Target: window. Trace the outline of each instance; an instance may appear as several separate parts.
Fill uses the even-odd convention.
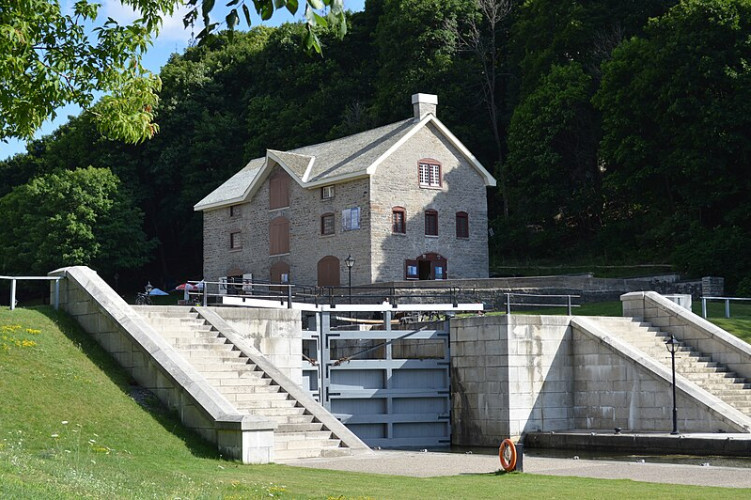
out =
[[[334,197],[334,186],[332,185],[328,185],[330,186],[325,186],[321,188],[321,199],[330,199]]]
[[[419,279],[418,264],[417,260],[406,260],[405,265],[405,279]]]
[[[269,180],[269,208],[272,209],[284,208],[289,206],[289,177],[286,172],[280,170],[272,175]]]
[[[289,243],[289,220],[284,217],[277,217],[270,222],[269,233],[269,251],[270,255],[275,255],[289,253],[290,244]]]
[[[321,235],[330,235],[335,234],[335,218],[333,212],[328,214],[324,214],[321,218]]]
[[[234,232],[230,233],[230,249],[233,250],[241,249],[242,245],[241,232],[237,231],[239,232]]]
[[[456,212],[456,238],[468,238],[469,236],[468,214],[465,212]]]
[[[441,167],[439,163],[432,161],[431,162],[421,161],[419,164],[419,183],[420,187],[441,187]]]
[[[398,207],[392,208],[392,233],[406,234],[406,212],[404,208]]]
[[[432,236],[438,236],[438,215],[437,211],[433,210],[425,210],[425,235]]]
[[[229,207],[229,213],[230,217],[239,217],[241,214],[241,205],[233,205]]]
[[[344,231],[355,230],[360,229],[360,207],[353,207],[342,211],[342,228]]]

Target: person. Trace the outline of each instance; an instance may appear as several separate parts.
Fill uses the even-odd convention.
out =
[[[146,295],[150,295],[152,290],[153,290],[153,286],[151,284],[149,280],[146,285],[145,288]]]

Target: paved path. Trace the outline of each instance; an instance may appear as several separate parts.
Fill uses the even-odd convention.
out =
[[[525,455],[523,461],[524,473],[611,479],[630,479],[636,481],[739,488],[751,488],[751,469],[726,467],[627,462],[599,460],[577,460],[573,458],[546,458]],[[471,474],[483,474],[494,473],[500,469],[498,456],[475,454],[460,454],[404,451],[376,451],[372,453],[345,457],[289,460],[281,463],[294,466],[346,471],[422,477]]]

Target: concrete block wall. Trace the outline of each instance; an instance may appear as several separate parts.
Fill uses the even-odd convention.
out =
[[[573,404],[573,380],[569,327],[566,317],[493,316],[453,320],[451,325],[452,387],[452,443],[457,445],[496,446],[505,438],[519,436],[525,432],[569,429]]]
[[[126,369],[140,385],[149,389],[168,407],[177,412],[182,422],[209,441],[217,444],[220,453],[227,458],[241,460],[245,463],[267,463],[272,461],[275,423],[258,417],[239,414],[229,402],[203,379],[199,374],[92,270],[86,267],[70,267],[53,271],[50,275],[64,277],[60,282],[60,307],[78,321],[80,325]]]
[[[679,306],[668,299],[654,292],[634,292],[625,294],[621,298],[624,317],[630,317],[648,322],[698,350],[703,353],[711,353],[713,360],[722,363],[743,377],[751,379],[751,346],[701,317]]]
[[[247,342],[265,355],[273,365],[298,385],[302,385],[302,345],[301,316],[299,310],[285,309],[255,309],[239,307],[209,307],[213,311],[223,319]]]
[[[571,428],[596,430],[620,428],[632,431],[657,431],[668,432],[672,430],[672,372],[660,363],[646,356],[639,350],[613,337],[585,317],[572,317],[574,380],[574,415]],[[678,375],[676,379],[676,394],[678,413],[678,427],[681,432],[749,432],[747,417],[717,398]]]
[[[625,430],[669,432],[672,428],[672,373],[659,362],[648,357],[637,349],[613,337],[585,317],[511,315],[452,319],[450,336],[451,356],[452,426],[452,444],[470,446],[498,446],[502,439],[519,437],[525,433],[576,429],[609,430],[619,427]],[[676,382],[679,425],[680,432],[750,432],[751,425],[747,416],[679,375]]]

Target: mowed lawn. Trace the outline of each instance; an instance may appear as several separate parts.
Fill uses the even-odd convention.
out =
[[[225,460],[211,446],[183,427],[175,416],[132,385],[128,375],[66,316],[44,307],[36,309],[0,309],[0,498],[152,498],[165,499],[234,498],[374,498],[378,499],[501,498],[510,496],[526,498],[729,498],[751,497],[751,490],[695,487],[520,474],[485,474],[421,479],[416,478],[336,472],[275,465],[249,466]]]

